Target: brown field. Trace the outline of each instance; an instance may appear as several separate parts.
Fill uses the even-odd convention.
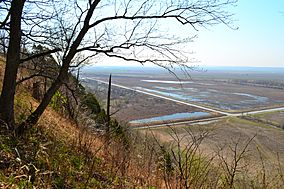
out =
[[[138,130],[143,134],[156,137],[158,142],[174,147],[173,151],[175,151],[175,145],[177,138],[182,141],[181,143],[183,151],[197,137],[206,135],[199,147],[198,152],[204,157],[213,158],[213,162],[218,169],[222,169],[220,157],[223,157],[230,165],[234,165],[234,158],[238,156],[248,143],[248,146],[238,168],[238,172],[243,172],[247,175],[261,177],[260,180],[268,178],[273,180],[275,175],[280,175],[283,180],[284,166],[284,131],[280,126],[284,121],[284,111],[275,111],[268,113],[263,113],[255,115],[249,115],[241,117],[226,117],[220,118],[217,122],[206,124],[186,124],[169,127],[145,128]],[[228,81],[225,77],[221,79],[214,75],[214,79],[210,79],[206,76],[193,78],[189,83],[178,83],[153,81],[153,80],[172,81],[178,81],[172,76],[145,73],[139,74],[123,72],[113,76],[113,83],[163,96],[169,97],[182,101],[222,110],[229,112],[238,112],[284,106],[284,90],[261,86],[251,86],[240,84],[234,84]],[[183,112],[191,112],[202,111],[200,109],[147,95],[118,87],[112,87],[112,112],[119,111],[113,115],[119,120],[126,121],[147,118]],[[105,104],[106,92],[106,85],[88,81],[87,85],[97,96],[103,104]],[[103,74],[97,75],[91,74],[86,76],[102,80],[107,82],[108,76]],[[262,79],[261,75],[257,75],[257,79]],[[146,82],[142,80],[152,80],[151,82]]]
[[[111,110],[114,114],[112,115],[119,120],[123,122],[127,122],[133,120],[141,119],[173,114],[176,113],[204,111],[198,108],[177,103],[156,97],[132,91],[126,89],[122,89],[114,86],[112,88],[111,106]],[[106,85],[101,83],[100,84],[92,85],[97,87],[90,87],[92,92],[93,91],[103,104],[105,104],[106,92]],[[217,116],[220,114],[212,113],[212,116]]]
[[[284,130],[271,127],[270,126],[249,121],[238,118],[225,118],[216,123],[205,125],[186,125],[173,128],[180,138],[185,137],[190,139],[191,136],[185,131],[188,130],[194,135],[198,135],[205,132],[209,132],[209,135],[205,137],[200,147],[201,153],[206,154],[209,156],[214,156],[221,150],[223,155],[230,159],[233,155],[229,147],[233,147],[238,142],[238,153],[242,150],[244,146],[249,139],[254,138],[248,147],[245,158],[246,164],[249,171],[256,173],[262,169],[262,160],[267,171],[276,171],[276,167],[280,167],[283,168],[284,164]],[[172,136],[173,130],[164,126],[160,128],[141,130],[144,133],[150,132],[156,136],[161,141],[168,143],[174,140]],[[183,145],[187,145],[186,141]]]
[[[214,80],[198,79],[188,80],[192,83],[182,83],[184,84],[176,83],[148,82],[142,81],[145,80],[179,81],[172,77],[168,77],[135,76],[128,77],[126,76],[114,76],[112,80],[114,84],[119,84],[125,86],[142,90],[156,94],[173,98],[184,101],[202,105],[231,112],[238,112],[284,106],[284,90],[269,88],[229,83],[223,80]],[[101,80],[107,81],[107,78],[103,76],[94,77]]]
[[[284,90],[257,86],[250,86],[230,83],[225,80],[202,78],[194,78],[188,83],[178,84],[174,83],[152,82],[146,82],[141,80],[153,80],[174,81],[174,77],[156,74],[151,75],[146,73],[140,74],[131,74],[127,75],[127,71],[119,74],[112,79],[113,83],[133,88],[138,87],[163,92],[170,93],[173,91],[177,94],[182,94],[193,98],[193,103],[199,103],[206,106],[210,106],[231,111],[242,111],[246,109],[259,109],[267,107],[275,107],[284,105]],[[185,133],[183,129],[186,127],[190,128],[192,132],[199,133],[204,130],[210,131],[210,135],[203,141],[202,149],[207,153],[215,153],[217,146],[227,146],[233,142],[240,141],[244,142],[255,135],[255,137],[250,145],[250,150],[252,153],[251,163],[262,156],[266,163],[277,163],[279,157],[280,163],[284,165],[284,130],[265,122],[260,122],[257,120],[250,120],[234,117],[221,118],[219,122],[206,125],[202,125],[180,126],[176,127],[182,136]],[[114,116],[125,121],[171,114],[181,112],[189,112],[200,111],[200,109],[171,102],[160,98],[156,98],[129,90],[113,87],[112,91],[113,105],[113,111],[119,110]],[[281,124],[283,120],[284,111],[276,111],[278,112],[263,113],[253,116]],[[103,102],[106,95],[106,86],[98,85],[95,83],[88,83],[92,91],[96,92]],[[161,140],[166,142],[171,141],[171,137],[167,134],[170,129],[164,128],[151,129]],[[92,74],[87,77],[93,76],[98,79],[107,81],[107,75],[102,74],[98,75]],[[204,101],[194,101],[197,99],[204,99]],[[160,96],[165,94],[158,93]],[[177,98],[173,95],[172,98]]]
[[[263,120],[267,120],[267,121],[278,124],[280,126],[284,125],[284,111],[275,111],[275,112],[259,113],[261,114],[254,115],[254,116]]]

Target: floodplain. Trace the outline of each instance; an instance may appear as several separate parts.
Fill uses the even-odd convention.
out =
[[[84,82],[103,102],[105,99],[109,74],[112,73],[112,107],[114,112],[118,112],[114,116],[123,121],[130,122],[138,122],[143,119],[156,122],[161,115],[161,122],[176,119],[173,114],[189,113],[200,112],[201,117],[212,117],[219,116],[223,114],[245,113],[253,111],[263,110],[284,107],[284,80],[274,78],[278,75],[280,79],[284,74],[283,69],[275,73],[275,70],[267,71],[262,70],[253,72],[252,71],[240,70],[228,74],[228,70],[223,71],[193,72],[191,77],[185,77],[184,73],[171,74],[159,69],[146,68],[145,70],[136,68],[120,69],[108,68],[97,68],[97,71],[91,69],[83,73]],[[190,119],[196,119],[198,116],[178,117],[177,119],[189,120]],[[163,119],[166,115],[169,119]]]
[[[154,136],[161,142],[171,146],[178,139],[189,139],[180,143],[185,147],[198,136],[203,136],[206,132],[206,136],[199,146],[199,152],[208,157],[221,157],[230,162],[245,149],[244,161],[241,166],[245,174],[254,175],[259,175],[266,171],[271,175],[281,175],[284,168],[284,122],[283,118],[284,106],[284,69],[278,69],[245,69],[233,70],[228,69],[189,73],[191,77],[187,77],[182,72],[177,73],[177,77],[159,69],[139,68],[93,68],[82,73],[83,84],[98,97],[102,105],[106,104],[107,89],[109,74],[112,74],[111,105],[112,116],[144,134]],[[220,164],[220,159],[213,162]]]

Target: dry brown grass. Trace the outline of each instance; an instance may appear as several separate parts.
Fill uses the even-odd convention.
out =
[[[243,122],[234,122],[227,120],[221,125],[217,125],[213,135],[206,135],[198,129],[185,132],[181,129],[174,130],[170,128],[174,133],[168,135],[166,130],[157,129],[147,132],[137,132],[125,129],[114,129],[108,136],[94,131],[84,112],[79,112],[80,116],[76,121],[66,118],[48,106],[36,127],[44,131],[49,137],[29,135],[28,142],[32,137],[38,148],[33,149],[30,143],[24,144],[28,147],[20,152],[24,154],[26,150],[36,154],[41,154],[40,159],[33,159],[33,161],[44,161],[47,170],[42,170],[36,174],[38,180],[47,184],[33,186],[39,188],[53,188],[52,184],[57,177],[66,179],[66,186],[73,186],[71,182],[78,182],[79,188],[91,187],[94,181],[94,188],[164,188],[168,189],[175,188],[256,188],[281,188],[284,182],[281,162],[284,156],[273,157],[273,163],[279,163],[276,172],[276,179],[272,180],[267,175],[270,171],[265,163],[270,158],[271,154],[268,150],[277,140],[282,141],[282,134],[272,132],[270,127],[258,126],[257,130],[261,134],[254,137],[256,128]],[[22,121],[39,103],[31,97],[24,85],[19,85],[17,91],[15,109],[18,122]],[[246,163],[237,160],[240,153],[243,161],[249,150],[253,149],[246,140],[253,137],[254,144],[259,145],[258,152],[261,156],[257,158],[259,170],[252,176],[245,174],[247,168]],[[14,179],[18,182],[29,176],[29,170],[22,167],[26,165],[31,166],[28,161],[20,165],[16,161],[17,156],[13,149],[7,153],[11,162],[17,165],[11,172],[15,175]],[[245,142],[227,143],[226,137],[234,137],[241,131],[243,136],[238,140]],[[52,167],[50,161],[57,161],[51,158],[64,158],[60,161],[64,166]],[[211,144],[216,144],[217,140],[221,147],[216,156],[212,155],[214,151]],[[0,187],[13,187],[18,188],[16,184],[0,185]],[[84,168],[75,170],[78,162],[83,164]],[[276,138],[269,143],[262,142],[267,138]],[[202,153],[202,149],[210,153]],[[6,155],[0,153],[1,157],[6,157]],[[69,163],[75,161],[75,165]],[[52,138],[52,142],[47,141]],[[9,182],[9,178],[4,181]],[[50,175],[45,176],[51,171]]]

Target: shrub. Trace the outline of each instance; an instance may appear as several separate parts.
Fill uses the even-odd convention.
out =
[[[101,110],[100,106],[97,100],[93,94],[89,93],[87,93],[84,97],[82,101],[82,105],[87,107],[91,112],[91,114],[98,114],[102,111]]]

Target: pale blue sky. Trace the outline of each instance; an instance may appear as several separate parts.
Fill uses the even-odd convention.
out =
[[[193,45],[195,50],[195,57],[202,62],[198,64],[212,66],[212,65],[225,66],[247,66],[270,67],[284,67],[284,0],[239,0],[237,7],[234,7],[233,11],[235,14],[235,20],[234,25],[240,28],[237,30],[233,30],[229,29],[225,26],[218,25],[207,30],[199,32],[199,36]]]
[[[199,31],[197,32],[198,38],[195,39],[193,43],[188,44],[186,48],[195,53],[190,57],[198,60],[198,62],[191,64],[195,66],[224,66],[277,67],[284,67],[284,0],[239,0],[236,6],[227,11],[235,14],[233,18],[235,20],[233,25],[239,29],[234,30],[222,24],[207,28],[198,28]],[[196,33],[192,28],[184,27],[178,27],[172,28],[171,24],[165,24],[177,35],[187,35],[192,36]],[[136,66],[140,64],[126,63],[116,59],[108,59],[105,61],[98,61],[104,65],[115,65]]]

